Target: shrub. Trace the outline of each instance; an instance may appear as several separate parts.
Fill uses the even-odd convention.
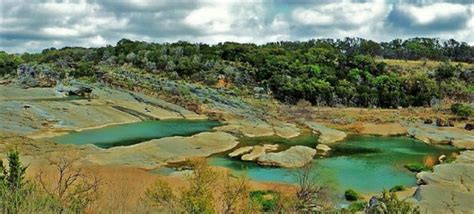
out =
[[[452,105],[451,106],[451,112],[460,117],[470,117],[472,114],[473,116],[473,110],[471,106],[468,104],[456,103]]]
[[[351,212],[353,213],[354,212],[363,211],[367,203],[366,201],[362,201],[358,202],[355,202],[350,204],[347,209]]]
[[[404,166],[404,167],[410,171],[413,172],[429,171],[432,169],[429,167],[427,167],[420,163],[409,163]]]
[[[393,187],[388,191],[393,192],[404,191],[405,189],[406,188],[402,185],[397,185]]]
[[[357,192],[351,189],[349,189],[345,191],[344,195],[346,200],[350,201],[354,201],[358,200],[360,196],[359,195]]]
[[[265,191],[259,190],[255,191],[250,192],[250,196],[251,200],[261,206],[261,207],[264,212],[270,212],[275,210],[278,204],[278,200],[279,194],[276,192],[269,190]]]

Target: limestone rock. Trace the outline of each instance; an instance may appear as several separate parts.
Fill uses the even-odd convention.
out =
[[[316,150],[308,147],[302,146],[294,146],[288,149],[288,150],[276,153],[268,153],[263,155],[258,158],[258,164],[262,165],[273,166],[291,168],[301,167],[311,162],[313,158],[316,153]]]
[[[241,147],[228,154],[229,157],[235,157],[243,155],[249,153],[251,150],[252,152],[253,146],[243,146],[245,147]]]
[[[251,152],[247,154],[243,155],[242,154],[241,160],[246,161],[252,161],[256,160],[261,156],[265,154],[265,148],[262,146],[254,146]]]
[[[89,85],[74,83],[69,86],[65,86],[62,84],[57,85],[55,88],[57,92],[63,93],[68,96],[83,96],[92,92],[92,87],[88,86]]]
[[[263,146],[266,152],[273,152],[278,150],[279,146],[278,144],[264,144]]]
[[[471,132],[467,130],[454,127],[437,127],[433,125],[417,125],[419,126],[410,127],[408,130],[408,134],[414,138],[415,138],[429,144],[451,144],[457,148],[466,149],[474,149],[474,136]]]
[[[421,172],[416,175],[420,183],[425,185],[419,186],[414,196],[421,209],[419,209],[425,211],[428,213],[445,213],[447,209],[451,213],[471,213],[474,208],[474,195],[472,192],[474,188],[474,151],[463,151],[455,163],[435,165],[433,172]]]
[[[321,151],[322,154],[325,154],[331,150],[332,149],[328,146],[324,144],[319,144],[316,146],[316,150],[319,151]]]
[[[314,122],[310,122],[306,121],[305,124],[310,128],[314,131],[313,132],[317,133],[320,135],[318,140],[320,143],[327,144],[336,143],[334,142],[340,141],[346,138],[347,136],[348,135],[344,132],[335,129],[329,128],[323,125]]]

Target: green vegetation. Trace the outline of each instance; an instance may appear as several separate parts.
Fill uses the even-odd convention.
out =
[[[359,194],[355,191],[351,189],[349,189],[345,191],[344,195],[346,200],[351,201],[356,201],[360,198]]]
[[[269,190],[263,191],[265,190],[256,190],[258,191],[254,191],[250,192],[250,197],[252,201],[260,206],[264,212],[270,212],[275,211],[276,207],[277,209],[279,193],[274,191]]]
[[[23,63],[31,65],[44,65],[48,72],[59,73],[58,77],[65,78],[71,77],[86,79],[92,81],[117,81],[118,75],[124,80],[119,85],[131,87],[147,87],[154,84],[135,84],[134,80],[126,77],[127,73],[145,73],[174,80],[185,80],[210,85],[231,86],[239,89],[239,93],[249,93],[255,87],[263,88],[281,101],[289,103],[296,103],[303,98],[315,105],[324,105],[333,106],[340,105],[351,106],[395,108],[401,106],[429,106],[439,99],[447,98],[463,101],[468,100],[473,87],[472,68],[450,62],[454,61],[473,62],[474,47],[452,40],[442,42],[437,39],[417,38],[378,43],[358,38],[347,38],[342,40],[321,39],[304,42],[280,42],[261,45],[226,42],[215,45],[197,44],[182,42],[159,44],[142,42],[125,39],[120,40],[117,45],[98,48],[84,48],[68,47],[57,50],[53,48],[47,49],[37,54],[8,54],[1,51],[0,58],[1,75],[9,74],[15,75],[16,68]],[[375,58],[414,60],[427,59],[445,61],[429,72],[414,71],[406,71],[396,66],[390,66]],[[111,78],[110,73],[120,73]]]
[[[369,204],[369,206],[365,211],[365,212],[370,214],[383,213],[405,213],[416,214],[420,213],[420,212],[419,208],[414,206],[409,202],[405,200],[399,200],[395,192],[389,192],[385,190],[382,193],[381,197],[374,197],[371,201],[375,198],[375,202],[372,203],[374,204]]]
[[[357,202],[351,203],[348,207],[347,209],[352,213],[360,211],[363,211],[367,203],[366,201],[359,201]]]
[[[414,172],[429,171],[433,168],[427,167],[421,163],[410,163],[403,166],[409,170],[409,171]]]
[[[452,105],[451,106],[451,112],[460,117],[467,118],[473,115],[474,113],[473,107],[469,104],[456,103]]]
[[[97,199],[98,179],[91,180],[89,175],[85,174],[80,170],[75,170],[72,166],[74,162],[66,158],[62,158],[58,161],[51,162],[59,174],[45,176],[44,172],[39,172],[37,180],[31,181],[25,178],[27,168],[22,165],[19,155],[17,151],[12,151],[7,154],[8,164],[7,168],[0,159],[0,170],[2,173],[0,176],[0,213],[82,213],[91,203]],[[60,180],[53,181],[56,176]]]
[[[393,192],[404,191],[405,189],[406,188],[402,185],[397,185],[393,187],[389,190],[389,192]]]

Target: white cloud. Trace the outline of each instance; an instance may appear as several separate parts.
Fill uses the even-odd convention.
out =
[[[360,37],[382,41],[413,36],[423,36],[449,38],[474,43],[474,20],[473,15],[474,5],[437,2],[433,4],[398,4],[391,1],[368,1],[364,2],[340,1],[297,1],[290,4],[281,1],[259,0],[199,0],[195,1],[111,0],[1,0],[2,6],[0,23],[1,49],[11,52],[37,51],[54,46],[58,48],[65,46],[99,46],[107,44],[115,44],[120,38],[159,42],[170,42],[185,40],[193,42],[216,43],[228,41],[261,43],[285,40],[304,40],[323,37],[327,38]],[[399,20],[389,20],[394,17]],[[450,25],[454,22],[458,25]]]
[[[387,14],[390,8],[387,4],[380,2],[354,3],[350,2],[339,2],[335,3],[331,3],[324,5],[316,5],[312,7],[299,7],[293,11],[292,16],[293,20],[302,24],[309,25],[322,26],[320,25],[328,26],[336,24],[353,25],[366,25],[374,22],[381,21],[380,18]]]
[[[459,4],[445,3],[435,3],[435,4],[423,6],[406,5],[406,10],[410,16],[414,17],[418,24],[428,24],[438,19],[443,18],[447,18],[453,15],[460,14],[465,14],[469,11],[467,7]]]

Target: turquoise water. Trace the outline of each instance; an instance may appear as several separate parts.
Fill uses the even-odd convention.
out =
[[[85,144],[93,144],[102,148],[110,148],[116,146],[123,146],[136,144],[147,140],[173,136],[189,136],[200,132],[209,131],[213,128],[220,125],[220,123],[216,121],[202,120],[186,120],[161,120],[145,121],[133,123],[109,126],[103,128],[93,129],[78,132],[74,132],[64,135],[52,138],[52,140],[58,143],[82,145]]]
[[[328,157],[315,157],[312,170],[316,173],[316,178],[320,183],[330,185],[339,192],[351,188],[359,192],[368,193],[379,192],[385,188],[388,189],[396,185],[412,186],[416,185],[415,174],[406,170],[403,166],[408,163],[415,162],[423,162],[423,160],[430,156],[436,159],[439,155],[444,154],[448,155],[456,151],[453,147],[447,147],[431,146],[407,137],[384,137],[362,136],[351,136],[333,148]],[[223,166],[238,171],[245,169],[252,180],[288,183],[295,183],[294,171],[299,169],[291,169],[263,167],[251,162],[244,162],[237,159],[228,158],[223,154],[210,157],[210,164],[216,166]]]

